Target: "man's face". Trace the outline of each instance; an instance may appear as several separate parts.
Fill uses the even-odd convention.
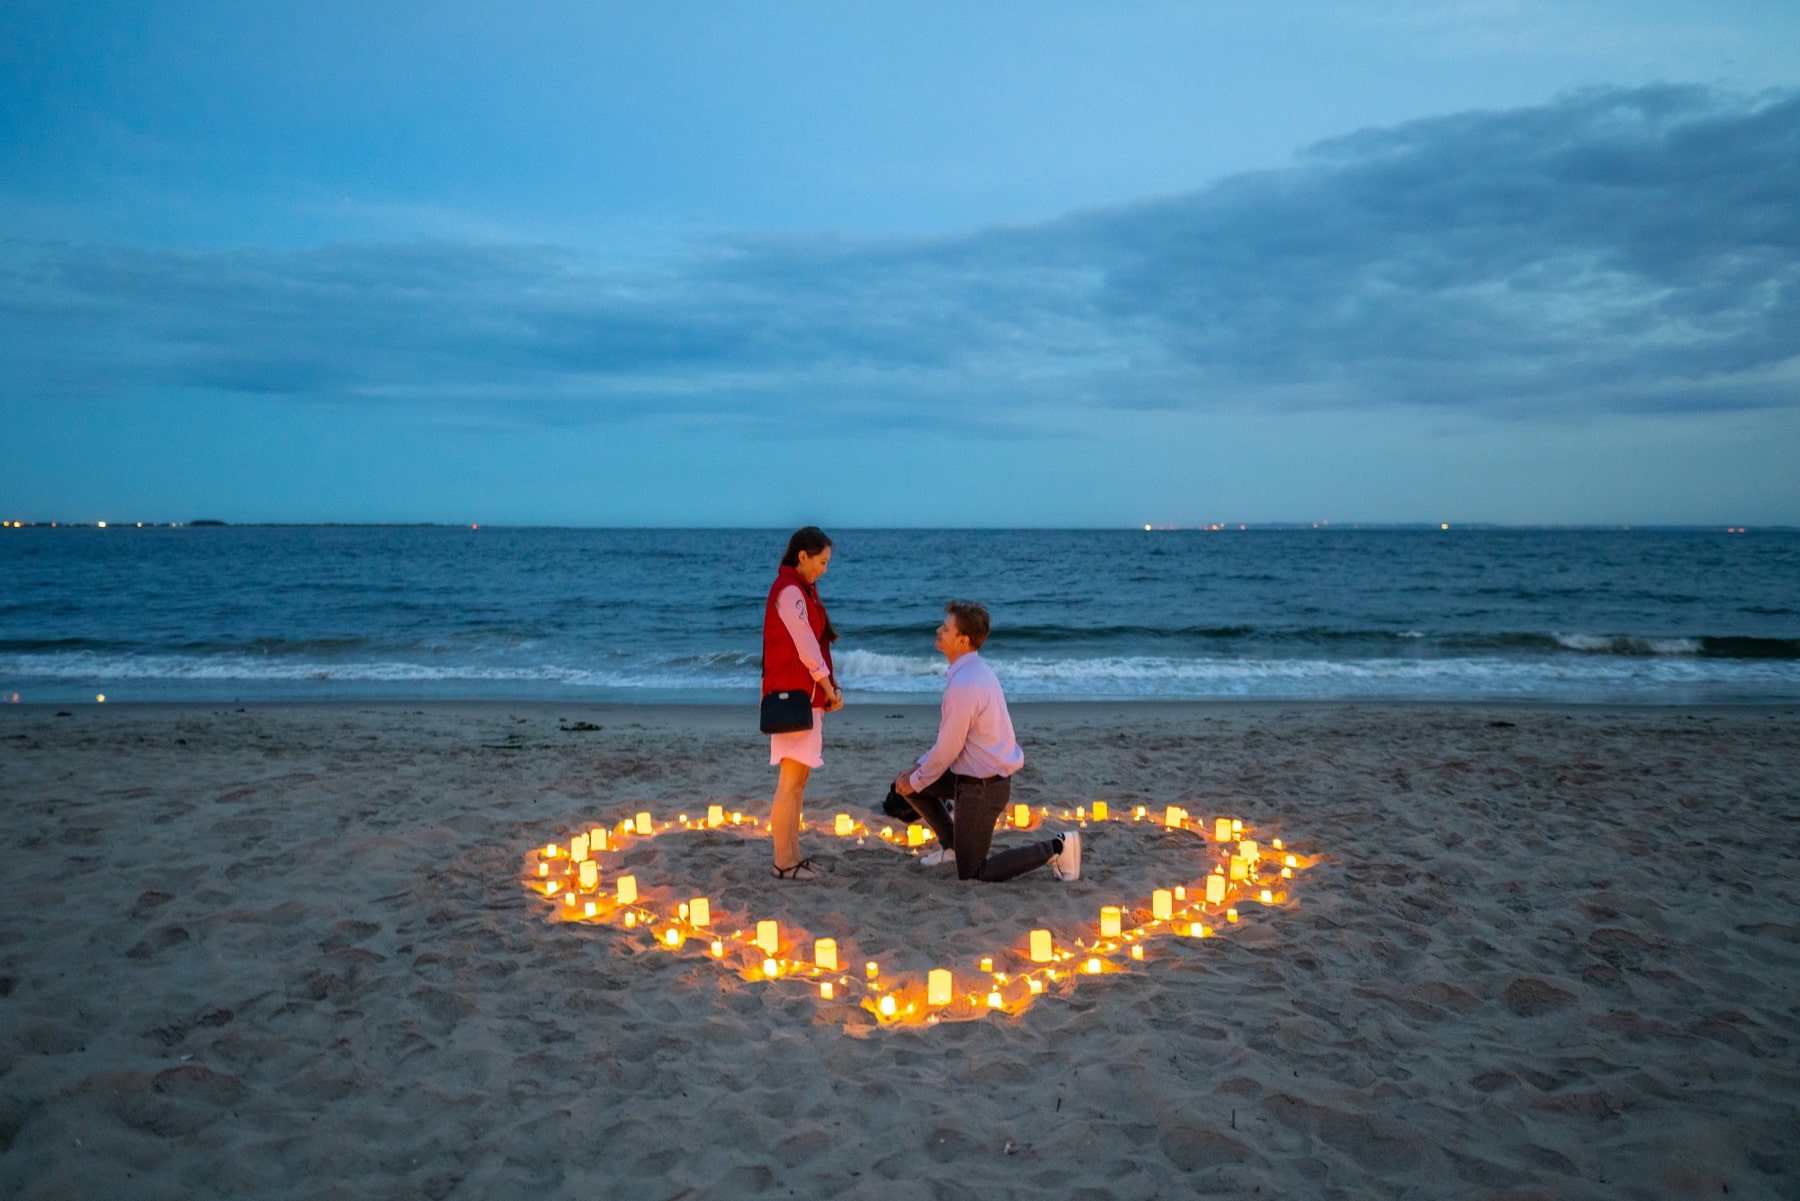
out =
[[[967,637],[958,630],[953,615],[947,612],[936,631],[935,648],[947,656],[967,653],[972,650]]]

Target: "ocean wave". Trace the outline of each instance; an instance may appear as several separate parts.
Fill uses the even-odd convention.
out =
[[[1624,636],[1575,634],[1559,634],[1554,637],[1557,644],[1565,649],[1584,653],[1641,656],[1666,655],[1670,656],[1699,655],[1704,648],[1705,639],[1696,638],[1655,638]]]

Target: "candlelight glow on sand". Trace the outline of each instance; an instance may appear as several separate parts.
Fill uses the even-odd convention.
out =
[[[1210,938],[1246,914],[1288,905],[1294,881],[1314,860],[1290,851],[1279,837],[1262,844],[1239,818],[1198,818],[1177,807],[1155,816],[1139,806],[1113,817],[1105,801],[1088,808],[1013,807],[1008,824],[1019,829],[1082,828],[1100,824],[1143,827],[1149,832],[1191,835],[1195,872],[1185,880],[1134,898],[1096,895],[1093,921],[1073,930],[1032,929],[1026,938],[965,965],[947,964],[921,972],[888,972],[877,959],[868,959],[861,974],[840,967],[864,957],[860,949],[761,914],[733,913],[675,880],[655,881],[608,871],[607,860],[643,840],[699,831],[728,830],[744,838],[768,837],[768,821],[713,805],[705,816],[660,819],[640,811],[606,825],[586,823],[562,841],[536,847],[525,856],[521,883],[549,906],[552,920],[649,930],[648,948],[711,958],[743,979],[804,989],[824,1004],[859,1006],[883,1024],[925,1024],[1021,1012],[1040,996],[1069,994],[1081,978],[1147,968],[1147,948],[1166,938]],[[805,824],[814,837],[840,837],[914,858],[935,839],[927,827],[841,812],[824,822]],[[771,888],[765,910],[779,908],[782,893]]]

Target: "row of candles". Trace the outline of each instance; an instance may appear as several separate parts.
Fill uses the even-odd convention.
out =
[[[1285,882],[1307,864],[1275,838],[1267,856],[1238,819],[1215,818],[1209,831],[1181,807],[1170,806],[1158,817],[1142,806],[1113,815],[1107,801],[1061,810],[1061,818],[1079,823],[1115,821],[1147,822],[1212,838],[1229,849],[1196,885],[1153,890],[1147,907],[1101,906],[1094,939],[1078,938],[1059,946],[1050,929],[1031,930],[1013,971],[997,970],[992,955],[979,958],[976,989],[948,968],[932,968],[923,979],[890,976],[872,959],[859,975],[846,971],[835,939],[813,939],[811,960],[797,958],[806,936],[784,939],[778,922],[767,920],[727,933],[714,926],[710,898],[694,897],[666,911],[641,895],[636,875],[620,874],[603,890],[598,854],[621,851],[629,841],[675,831],[764,829],[766,823],[712,804],[704,817],[659,822],[645,811],[610,826],[593,826],[562,844],[548,844],[528,857],[528,883],[556,903],[562,920],[617,921],[626,929],[645,928],[665,949],[681,950],[689,940],[704,941],[712,959],[733,961],[746,979],[810,981],[823,1001],[857,1001],[884,1021],[934,1021],[995,1011],[1016,1012],[1038,996],[1072,987],[1079,976],[1122,971],[1125,961],[1145,961],[1147,941],[1159,936],[1211,937],[1220,921],[1238,923],[1237,904],[1252,899],[1268,907],[1286,901]],[[916,850],[935,839],[924,824],[872,827],[848,813],[837,813],[830,832],[863,844],[872,833],[892,847]],[[1009,824],[1025,830],[1049,818],[1050,809],[1017,804],[1008,814]]]

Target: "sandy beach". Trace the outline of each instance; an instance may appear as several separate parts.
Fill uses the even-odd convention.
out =
[[[1014,795],[1035,806],[1187,807],[1198,819],[1230,815],[1307,857],[1289,896],[1209,939],[1159,939],[1143,962],[1009,1013],[935,1025],[882,1025],[857,1005],[821,1003],[811,984],[724,972],[697,943],[667,951],[643,931],[563,922],[520,879],[532,849],[635,814],[766,813],[773,775],[750,708],[347,703],[340,705],[0,706],[0,1196],[38,1198],[1068,1197],[1800,1198],[1800,707],[1564,709],[1469,705],[1038,704],[1014,707],[1028,763]],[[720,833],[647,842],[630,861],[646,888],[708,896],[730,920],[772,918],[911,972],[1016,946],[1030,928],[1073,929],[1178,877],[1191,848],[1145,824],[1091,827],[1082,880],[1061,885],[1043,871],[1001,887],[960,883],[890,847],[807,834],[805,848],[834,870],[821,882],[775,887],[766,838]],[[864,703],[832,716],[807,801],[811,821],[867,811],[934,730],[935,708]]]

